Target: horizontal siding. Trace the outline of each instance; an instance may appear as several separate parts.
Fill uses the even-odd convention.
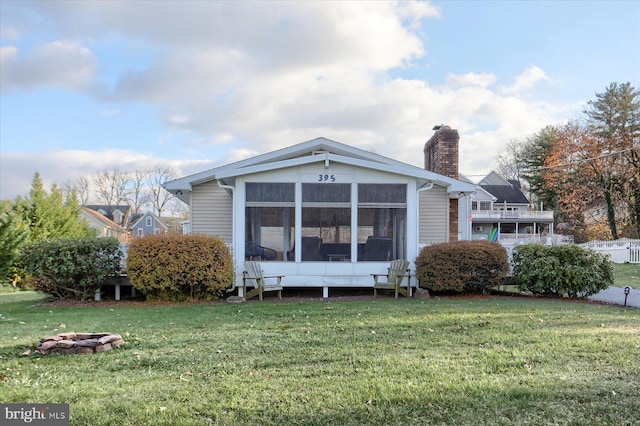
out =
[[[435,186],[432,189],[420,192],[419,195],[419,245],[425,245],[444,242],[448,241],[448,214],[449,198],[445,187]]]
[[[208,182],[193,187],[191,198],[191,217],[192,233],[200,233],[218,236],[224,239],[228,244],[232,244],[233,212],[233,202],[232,197],[225,189],[218,186],[216,182]]]

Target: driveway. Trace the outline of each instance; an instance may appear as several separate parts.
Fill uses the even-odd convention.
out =
[[[594,295],[587,297],[591,300],[598,301],[620,305],[624,305],[625,301],[625,297],[623,288],[615,287],[610,287]],[[640,290],[636,290],[632,289],[627,297],[627,306],[635,307],[640,309]]]

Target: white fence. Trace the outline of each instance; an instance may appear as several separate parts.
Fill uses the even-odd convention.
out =
[[[640,240],[635,240],[625,238],[612,241],[593,241],[579,245],[583,247],[592,249],[600,253],[610,255],[611,260],[615,263],[627,263],[640,264]]]

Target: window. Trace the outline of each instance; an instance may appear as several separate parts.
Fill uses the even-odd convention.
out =
[[[124,215],[120,210],[116,209],[113,213],[113,221],[118,224],[121,225],[123,224],[123,217]]]
[[[293,261],[292,251],[294,238],[295,208],[295,183],[246,183],[245,233],[246,237],[245,250],[245,258],[267,261]]]
[[[405,184],[358,184],[358,191],[358,261],[387,261],[405,257],[406,249],[406,202],[407,190]]]
[[[322,261],[349,260],[351,256],[351,185],[336,183],[302,183],[302,240],[301,261]]]
[[[138,228],[137,230],[137,234],[140,238],[141,237],[144,235],[144,232],[142,228]]]
[[[472,210],[477,211],[487,211],[491,210],[491,202],[489,201],[472,201]]]
[[[151,227],[152,225],[152,217],[148,216],[146,218],[146,225],[147,227]]]

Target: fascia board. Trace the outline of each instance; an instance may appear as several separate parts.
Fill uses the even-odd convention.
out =
[[[308,164],[327,161],[350,165],[412,177],[427,181],[431,181],[438,185],[447,187],[449,192],[466,192],[470,193],[476,191],[476,185],[450,178],[403,163],[398,162],[388,163],[384,163],[328,153],[324,154],[319,154],[251,166],[217,173],[215,178],[221,179],[243,175],[257,173],[289,167],[293,167]]]

